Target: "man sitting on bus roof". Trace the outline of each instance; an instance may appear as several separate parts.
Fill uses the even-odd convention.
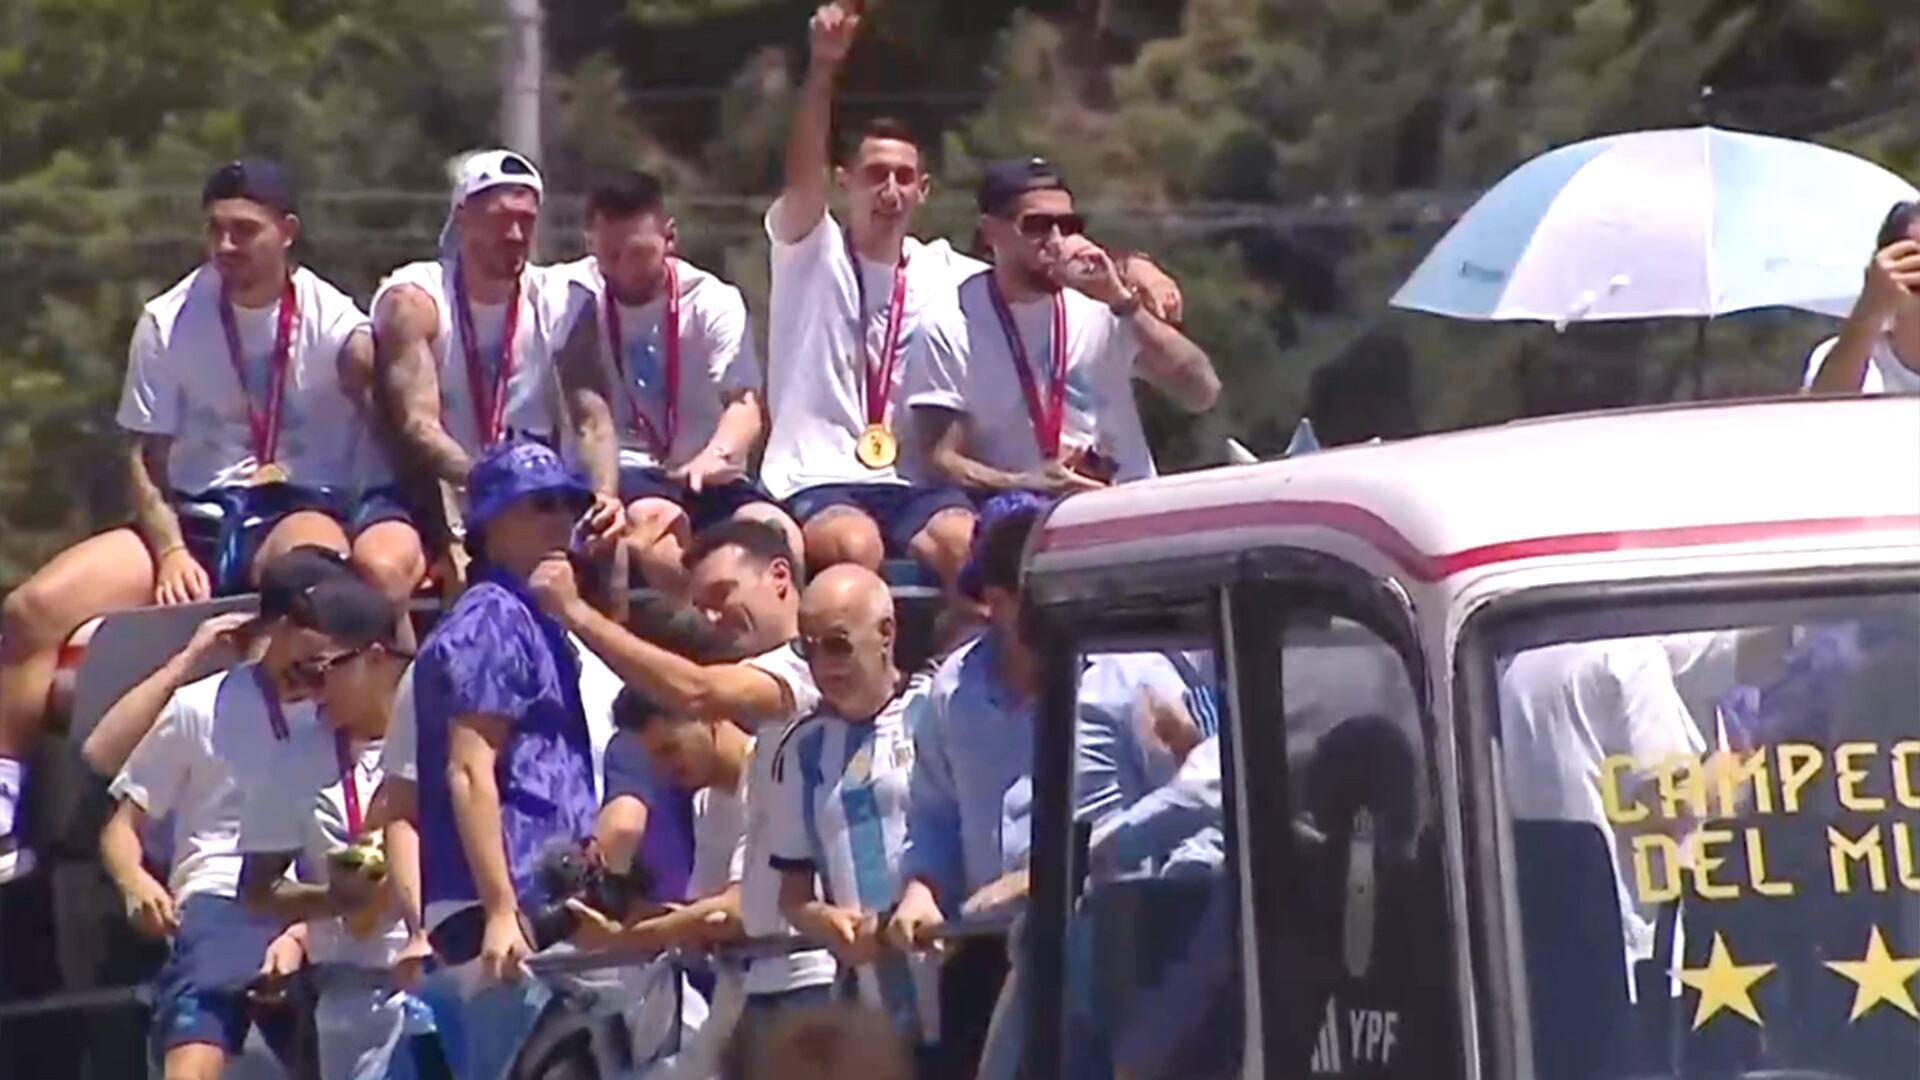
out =
[[[928,319],[908,360],[904,398],[913,410],[928,465],[937,479],[977,493],[1024,489],[1060,495],[1153,476],[1155,470],[1131,389],[1136,373],[1192,414],[1212,408],[1221,385],[1206,354],[1176,328],[1149,311],[1109,254],[1087,237],[1071,191],[1053,165],[1035,158],[990,164],[976,190],[981,233],[993,249],[994,265],[959,284],[956,304],[943,305]]]
[[[34,862],[16,827],[24,767],[41,731],[59,650],[76,628],[97,615],[147,604],[187,604],[250,590],[262,565],[304,543],[349,553],[390,597],[408,596],[425,571],[418,537],[392,489],[368,426],[374,348],[366,317],[351,298],[292,258],[301,227],[290,177],[277,164],[259,160],[234,162],[215,170],[203,187],[205,263],[146,305],[134,331],[117,422],[130,435],[128,473],[132,523],[92,537],[56,557],[7,597],[0,621],[0,884],[29,872]]]
[[[556,361],[583,467],[597,490],[623,504],[630,528],[624,540],[649,586],[678,593],[688,580],[682,560],[694,533],[731,518],[762,521],[784,531],[795,550],[802,544],[799,529],[745,470],[763,442],[765,424],[759,364],[746,303],[737,287],[679,257],[677,229],[656,176],[627,169],[600,182],[587,197],[587,257],[551,270],[564,284],[562,325],[567,327]]]

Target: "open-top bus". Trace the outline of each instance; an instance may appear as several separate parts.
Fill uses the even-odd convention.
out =
[[[1628,1077],[1889,1080],[1920,1075],[1920,697],[1920,398],[1710,404],[1539,421],[1176,476],[1065,500],[1034,535],[1025,578],[1031,627],[1048,660],[1036,751],[1033,891],[1025,942],[1027,1062],[1033,1076],[1366,1077],[1621,1080]],[[1168,840],[1215,848],[1196,859],[1166,849],[1156,871],[1090,875],[1085,837],[1070,822],[1075,682],[1088,655],[1145,648],[1183,650],[1212,666],[1222,692],[1218,807]]]

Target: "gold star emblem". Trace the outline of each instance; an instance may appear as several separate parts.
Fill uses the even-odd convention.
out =
[[[1857,986],[1849,1021],[1853,1023],[1882,1002],[1889,1003],[1914,1019],[1920,1019],[1920,1010],[1906,985],[1920,970],[1920,958],[1897,959],[1889,952],[1879,929],[1876,925],[1871,931],[1865,957],[1858,961],[1827,962],[1825,966],[1854,982]]]
[[[1708,962],[1703,968],[1682,968],[1678,976],[1684,985],[1700,993],[1692,1028],[1697,1031],[1721,1010],[1732,1010],[1760,1027],[1764,1025],[1751,997],[1753,987],[1775,969],[1775,964],[1735,965],[1721,934],[1715,933]]]

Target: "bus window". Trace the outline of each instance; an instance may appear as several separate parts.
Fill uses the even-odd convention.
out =
[[[1290,614],[1283,627],[1280,669],[1285,731],[1289,829],[1297,881],[1293,923],[1272,928],[1284,942],[1289,984],[1277,989],[1298,1021],[1285,1044],[1266,1048],[1279,1076],[1443,1077],[1453,1056],[1450,1039],[1452,983],[1448,906],[1441,862],[1440,830],[1417,699],[1404,659],[1382,638],[1357,622],[1303,611]],[[1257,783],[1261,765],[1250,765],[1250,783]]]
[[[1920,1042],[1913,980],[1920,967],[1920,705],[1920,598],[1898,596],[1609,612],[1564,629],[1542,619],[1519,630],[1529,644],[1496,657],[1500,753],[1535,1075],[1568,1080],[1610,1080],[1632,1076],[1820,1075],[1865,1080],[1911,1076]]]
[[[1088,828],[1087,881],[1068,932],[1073,1075],[1190,1079],[1239,1076],[1242,1043],[1241,964],[1235,928],[1238,918],[1237,860],[1229,851],[1221,753],[1226,702],[1211,649],[1173,647],[1083,654],[1076,739],[1078,820]]]

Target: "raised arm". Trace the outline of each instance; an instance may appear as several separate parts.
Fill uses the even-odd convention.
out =
[[[80,754],[96,774],[110,778],[123,767],[137,745],[155,725],[175,691],[190,680],[207,657],[221,649],[247,645],[234,639],[233,633],[252,620],[246,612],[231,612],[211,617],[200,625],[187,645],[120,698],[107,711],[83,743]]]
[[[575,634],[624,681],[667,710],[706,719],[732,719],[748,728],[768,719],[791,717],[795,707],[793,696],[783,681],[757,667],[739,663],[704,665],[642,639],[594,609],[581,597],[571,565],[565,557],[552,557],[541,563],[530,577],[530,586],[543,609]]]
[[[839,74],[854,41],[861,17],[839,3],[820,5],[810,20],[810,63],[799,92],[799,101],[787,142],[783,188],[771,222],[776,241],[788,244],[799,242],[817,225],[827,210],[833,95]]]
[[[1857,393],[1862,390],[1874,345],[1906,292],[1920,290],[1920,243],[1903,239],[1878,252],[1866,271],[1862,291],[1836,338],[1809,377],[1807,390],[1814,393]]]
[[[377,382],[386,407],[380,411],[394,443],[406,457],[408,466],[456,486],[464,483],[471,464],[468,454],[443,426],[438,367],[431,348],[438,329],[438,312],[430,296],[415,286],[398,286],[383,296],[375,312],[375,367]]]

